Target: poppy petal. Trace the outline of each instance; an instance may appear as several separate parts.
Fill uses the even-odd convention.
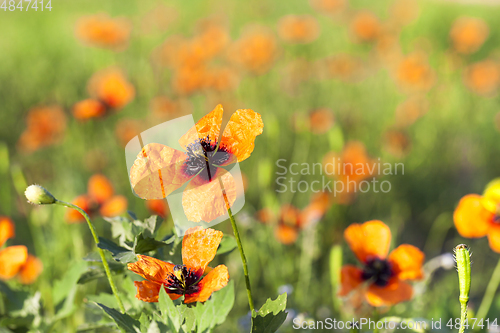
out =
[[[454,223],[457,230],[462,237],[471,238],[478,238],[486,236],[490,228],[490,222],[493,218],[494,214],[485,209],[482,203],[483,197],[476,194],[469,194],[462,198],[454,212],[453,217]]]
[[[383,260],[387,255],[389,250],[391,239],[391,232],[388,226],[382,222],[377,220],[373,220],[360,224],[352,224],[344,231],[344,237],[348,243],[351,249],[359,260],[362,262],[366,262],[367,258],[372,257],[377,257]]]
[[[179,143],[184,149],[191,144],[197,142],[201,139],[209,138],[214,143],[219,140],[220,129],[222,120],[223,113],[223,109],[221,103],[215,107],[215,109],[203,117],[185,134],[179,139]]]
[[[134,281],[134,284],[137,290],[136,298],[142,301],[149,302],[158,302],[160,287],[161,289],[161,284],[155,282],[147,281],[149,280],[146,280],[142,281]]]
[[[36,281],[36,280],[43,270],[43,265],[40,259],[30,254],[29,254],[25,263],[20,269],[18,277],[21,283],[26,284],[31,284]]]
[[[164,218],[166,217],[169,212],[169,208],[167,203],[166,200],[162,199],[156,199],[152,200],[146,200],[146,206],[149,210],[155,214]]]
[[[500,253],[500,225],[495,225],[495,226],[491,228],[488,234],[488,238],[490,247],[494,252]]]
[[[262,134],[264,125],[260,114],[250,109],[238,109],[231,117],[223,132],[220,146],[234,156],[223,164],[226,165],[236,162],[235,159],[240,162],[248,158],[254,149],[254,143],[256,136]]]
[[[162,199],[180,187],[192,177],[185,174],[182,170],[184,162],[188,156],[182,152],[161,144],[155,143],[151,143],[146,145],[138,155],[130,171],[130,179],[134,192],[141,198],[149,200],[152,199]]]
[[[0,218],[0,248],[9,238],[13,238],[15,235],[15,228],[14,224],[10,218],[3,216],[1,217]]]
[[[340,296],[346,296],[352,291],[357,288],[363,283],[362,274],[362,270],[352,265],[347,265],[342,267],[340,274],[340,278],[341,286],[340,290],[338,294]]]
[[[173,271],[174,264],[163,261],[158,259],[143,255],[137,255],[138,261],[134,263],[129,263],[127,266],[128,269],[148,280],[157,282],[162,283]]]
[[[413,295],[413,289],[411,285],[396,278],[391,280],[387,286],[381,287],[374,284],[370,285],[367,291],[365,296],[368,303],[374,307],[387,306],[391,306],[401,302],[407,301],[411,299]]]
[[[117,216],[121,214],[126,211],[128,204],[127,200],[124,196],[118,195],[120,196],[115,196],[110,199],[104,203],[101,207],[99,211],[102,216],[107,217],[112,217]]]
[[[71,203],[79,207],[84,210],[87,214],[89,214],[92,206],[92,202],[88,196],[86,195],[82,195],[77,197],[71,202]],[[69,223],[76,223],[83,222],[84,220],[84,216],[74,209],[68,209],[66,212],[65,216],[65,220]]]
[[[406,244],[402,244],[391,252],[388,259],[393,266],[393,271],[399,279],[404,280],[417,280],[423,277],[422,265],[424,261],[425,257],[424,253],[414,246]]]
[[[209,272],[198,284],[200,291],[194,294],[188,295],[185,296],[184,303],[203,302],[207,301],[213,292],[217,291],[221,289],[227,285],[229,279],[228,268],[224,265],[219,265]]]
[[[298,237],[299,232],[297,228],[286,224],[281,224],[280,222],[280,224],[276,226],[275,231],[274,233],[276,238],[279,242],[283,244],[288,245],[295,243]]]
[[[106,106],[98,100],[92,99],[86,99],[76,103],[73,107],[73,115],[76,119],[81,120],[87,120],[93,118],[101,117],[105,115],[106,111]]]
[[[92,176],[89,180],[88,185],[88,196],[99,204],[101,204],[113,196],[114,192],[114,188],[108,178],[101,174],[97,174]]]
[[[200,176],[195,177],[187,186],[182,195],[182,204],[186,216],[190,221],[197,222],[205,221],[210,222],[219,217],[227,213],[226,197],[230,207],[234,204],[237,194],[235,181],[232,175],[222,168],[218,168],[217,172],[210,182],[208,182]],[[219,179],[222,181],[224,191],[223,193]]]
[[[214,259],[219,245],[224,234],[220,231],[208,228],[209,229],[204,229],[201,227],[195,227],[187,230],[183,238],[182,247],[182,257],[183,263],[186,267],[194,270],[199,275],[203,274],[208,264]]]
[[[26,262],[28,255],[26,246],[18,245],[20,246],[11,246],[4,249],[0,251],[0,279],[4,280],[9,279],[13,277],[18,273],[22,266]]]

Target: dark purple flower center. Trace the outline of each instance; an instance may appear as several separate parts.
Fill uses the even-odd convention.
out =
[[[208,135],[207,137],[194,142],[187,147],[186,150],[188,158],[184,163],[184,172],[189,176],[200,175],[204,180],[211,181],[215,174],[218,167],[230,159],[230,154],[225,147],[218,145],[216,141],[212,141]]]
[[[175,265],[173,271],[170,275],[169,275],[164,283],[165,287],[168,291],[170,293],[182,295],[197,293],[200,289],[198,283],[201,277],[194,270],[190,269],[183,265]]]
[[[386,286],[389,282],[390,278],[393,276],[392,265],[386,260],[375,257],[371,257],[373,258],[368,258],[365,264],[362,274],[362,279],[366,281],[366,280],[370,280],[376,285],[382,287]]]

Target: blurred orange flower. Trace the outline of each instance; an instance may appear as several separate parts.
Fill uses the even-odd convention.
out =
[[[135,193],[143,199],[160,199],[164,198],[187,182],[189,182],[182,195],[182,203],[186,216],[190,221],[197,222],[203,221],[209,222],[226,213],[227,209],[226,204],[232,205],[236,199],[236,184],[231,174],[221,167],[242,161],[249,157],[254,148],[254,139],[263,132],[263,123],[260,115],[252,110],[248,109],[239,109],[231,117],[219,141],[220,128],[223,114],[223,107],[219,104],[214,110],[199,120],[196,125],[180,138],[179,142],[185,152],[157,143],[150,143],[144,146],[131,168],[130,173],[130,180]],[[224,195],[220,181],[225,189]]]
[[[310,4],[315,10],[319,12],[319,13],[332,15],[337,13],[346,8],[346,0],[309,0]]]
[[[324,215],[331,206],[329,195],[323,192],[318,192],[313,195],[309,204],[302,211],[292,205],[286,204],[281,207],[279,218],[274,233],[277,240],[281,243],[287,245],[295,243],[301,230],[318,222]]]
[[[423,53],[415,52],[408,55],[401,60],[397,66],[395,75],[397,81],[404,89],[412,91],[427,91],[432,87],[435,81],[435,73],[428,63],[427,58]]]
[[[20,245],[16,246],[10,246],[0,250],[0,280],[7,280],[17,276],[20,282],[24,284],[31,284],[36,280],[43,270],[43,266],[40,260],[32,255],[29,255],[26,246]],[[0,220],[0,248],[4,245],[7,240],[15,236],[15,227],[13,221],[9,218],[1,215]]]
[[[86,120],[92,118],[96,118],[101,117],[105,115],[107,110],[106,106],[101,102],[97,100],[88,98],[82,101],[76,103],[73,107],[73,115],[76,119],[81,120]]]
[[[410,280],[418,280],[423,278],[422,265],[426,256],[419,249],[414,246],[407,244],[400,245],[388,255],[391,241],[391,231],[382,221],[374,220],[359,224],[352,224],[344,231],[344,237],[359,261],[363,264],[363,268],[359,268],[353,265],[345,265],[341,271],[341,288],[338,296],[351,296],[350,293],[362,294],[364,299],[372,306],[377,307],[394,305],[398,303],[410,300],[413,294],[413,287],[405,281]]]
[[[320,108],[312,111],[309,115],[309,127],[311,132],[315,134],[323,134],[329,131],[334,124],[335,120],[332,110],[325,108]]]
[[[112,18],[105,14],[98,14],[96,15],[86,16],[79,19],[76,25],[76,36],[82,41],[88,45],[111,49],[117,51],[123,50],[127,47],[132,27],[130,21],[124,18]]]
[[[22,134],[18,142],[18,147],[22,150],[28,152],[32,152],[44,147],[54,144],[60,141],[62,138],[66,129],[66,115],[60,106],[47,106],[45,107],[37,107],[30,110],[26,118],[27,128]]]
[[[114,109],[120,109],[132,101],[135,96],[135,89],[127,80],[122,71],[115,67],[111,67],[100,71],[94,74],[89,81],[87,88],[91,97],[98,100],[106,105],[106,107]]]
[[[330,79],[339,79],[347,82],[355,79],[359,77],[364,67],[362,61],[354,56],[347,54],[338,54],[326,58],[319,61],[318,66],[319,75],[325,78]]]
[[[394,129],[390,129],[392,130],[387,130],[384,134],[384,148],[391,154],[396,157],[401,158],[407,155],[411,147],[411,143],[410,139],[406,133],[400,130]]]
[[[128,205],[127,200],[124,196],[118,195],[114,195],[114,189],[111,183],[104,175],[96,174],[89,179],[88,184],[87,194],[76,197],[71,203],[83,209],[87,214],[92,215],[98,212],[101,216],[108,217],[113,217],[122,214],[126,210]],[[83,216],[78,211],[71,209],[66,211],[65,219],[69,223],[79,223],[85,221]]]
[[[453,218],[455,226],[462,237],[471,238],[480,238],[486,236],[488,237],[490,247],[494,251],[500,253],[500,179],[490,183],[487,187],[483,195],[471,194],[464,196],[460,201],[454,212]]]
[[[221,289],[227,285],[229,277],[228,270],[225,265],[220,265],[212,269],[207,265],[214,259],[218,247],[223,236],[222,232],[211,229],[204,229],[200,227],[187,229],[182,242],[182,257],[183,265],[176,265],[143,255],[138,255],[138,262],[128,264],[128,269],[141,276],[146,280],[133,282],[137,289],[137,299],[147,302],[158,302],[160,289],[163,288],[173,301],[184,296],[184,303],[206,302],[212,293]]]
[[[454,21],[450,32],[450,36],[453,46],[458,53],[469,54],[473,53],[481,47],[489,35],[489,29],[487,24],[482,19],[470,17],[460,17]]]
[[[463,78],[465,86],[475,93],[484,96],[491,96],[497,93],[500,83],[500,66],[495,60],[484,60],[469,66],[464,72]]]
[[[160,119],[172,119],[177,117],[181,115],[191,114],[192,106],[188,99],[172,99],[165,96],[158,96],[151,99],[150,104],[150,109],[154,116]]]
[[[323,162],[325,173],[334,177],[337,182],[341,182],[343,185],[342,190],[336,192],[340,192],[340,197],[336,198],[337,202],[341,204],[349,204],[352,200],[356,190],[356,186],[362,181],[375,175],[375,167],[372,166],[377,162],[369,157],[363,143],[356,141],[348,141],[345,145],[341,153],[331,152],[324,157]]]
[[[291,43],[310,43],[318,38],[320,33],[320,29],[319,25],[317,21],[313,16],[309,15],[287,15],[280,19],[278,23],[278,34],[282,40]]]
[[[157,215],[163,218],[166,218],[169,213],[169,208],[166,200],[164,199],[154,199],[150,200],[145,200],[146,208],[147,206],[148,210]]]
[[[378,18],[372,12],[366,11],[361,11],[356,13],[351,22],[350,30],[354,38],[355,39],[362,42],[370,42],[375,40],[381,31],[382,27],[380,22]]]
[[[429,106],[428,101],[424,98],[420,96],[412,96],[397,106],[395,117],[395,122],[398,127],[406,127],[412,125],[414,122],[427,113]]]
[[[261,26],[251,26],[246,29],[238,40],[237,40],[230,46],[227,54],[230,61],[240,67],[254,74],[262,74],[268,71],[272,66],[278,55],[278,45],[275,36],[268,28]]]
[[[120,120],[116,125],[115,132],[117,138],[121,146],[125,147],[129,141],[135,137],[142,132],[144,126],[141,121],[138,120],[125,118]]]

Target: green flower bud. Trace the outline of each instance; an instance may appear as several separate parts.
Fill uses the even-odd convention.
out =
[[[25,191],[25,195],[28,200],[29,203],[38,205],[47,204],[54,204],[56,201],[55,197],[43,187],[39,185],[29,185]]]
[[[467,317],[467,307],[469,300],[469,296],[471,285],[471,252],[468,246],[464,244],[460,244],[454,248],[455,261],[456,261],[459,280],[459,299],[461,306],[461,317],[459,333],[463,333],[465,329],[465,325],[464,324]]]

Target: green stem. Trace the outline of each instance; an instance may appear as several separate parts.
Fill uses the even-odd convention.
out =
[[[477,313],[477,318],[483,318],[483,319],[487,316],[500,282],[500,260],[499,260],[491,278],[489,282],[481,303]]]
[[[467,315],[467,302],[461,302],[461,316],[459,333],[464,333],[465,329],[465,322]]]
[[[125,309],[122,302],[120,298],[115,284],[112,278],[110,269],[103,250],[98,247],[98,251],[102,261],[108,281],[118,303],[120,309],[122,313],[125,313]],[[74,209],[81,213],[84,217],[87,223],[96,244],[98,246],[99,240],[97,234],[93,225],[90,220],[88,214],[82,209],[76,205],[58,200],[54,203],[70,208]]]
[[[246,286],[249,305],[252,314],[252,316],[255,310],[251,291],[250,281],[248,272],[247,261],[241,241],[238,229],[236,223],[228,204],[227,209],[228,213],[231,223],[233,230],[234,235],[236,239],[241,257],[245,279]]]

